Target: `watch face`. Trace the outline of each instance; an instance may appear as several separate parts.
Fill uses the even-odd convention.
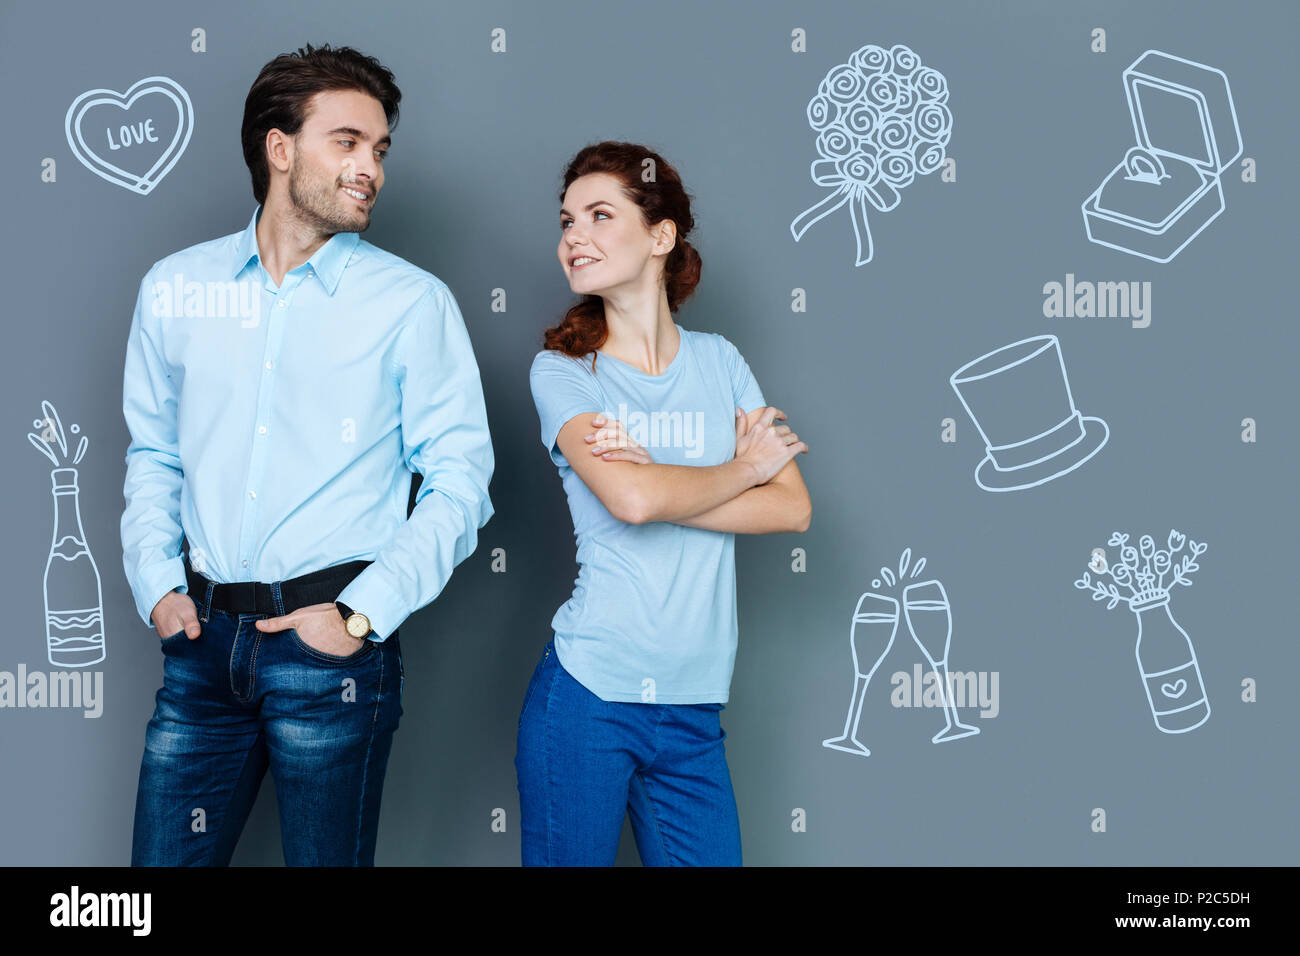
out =
[[[363,615],[355,613],[347,620],[347,629],[350,634],[355,637],[361,638],[368,634],[370,629],[368,621]]]

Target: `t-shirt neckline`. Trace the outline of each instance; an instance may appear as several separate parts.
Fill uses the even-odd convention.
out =
[[[606,359],[616,362],[629,373],[648,381],[664,381],[674,374],[683,364],[683,353],[687,350],[688,330],[678,326],[679,336],[679,347],[673,359],[664,371],[656,375],[648,373],[633,365],[612,355],[606,355],[598,351],[594,353],[598,361],[599,357],[603,355]]]

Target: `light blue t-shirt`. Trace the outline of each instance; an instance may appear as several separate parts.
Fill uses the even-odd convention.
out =
[[[574,523],[579,571],[572,596],[552,618],[557,657],[568,672],[594,694],[606,701],[670,703],[725,703],[728,699],[738,635],[733,534],[662,522],[631,525],[614,518],[569,464],[555,442],[561,427],[576,415],[601,413],[620,420],[628,434],[659,464],[709,466],[732,461],[735,450],[735,406],[747,412],[767,404],[746,362],[734,345],[721,335],[680,328],[680,348],[668,368],[656,377],[606,354],[590,353],[581,360],[550,349],[537,353],[530,369],[530,385],[540,420],[542,441],[558,468]]]

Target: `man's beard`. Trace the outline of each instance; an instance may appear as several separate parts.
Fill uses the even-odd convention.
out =
[[[323,181],[309,180],[299,165],[295,165],[290,174],[289,187],[290,200],[299,216],[319,229],[321,233],[330,235],[341,232],[361,232],[366,230],[371,222],[369,209],[358,211],[350,215],[342,209],[341,191],[337,183],[327,184]]]

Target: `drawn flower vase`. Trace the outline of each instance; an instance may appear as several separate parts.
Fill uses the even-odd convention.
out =
[[[1210,715],[1210,708],[1193,646],[1187,634],[1171,614],[1168,589],[1155,588],[1140,592],[1129,604],[1137,619],[1138,631],[1135,653],[1140,674],[1155,724],[1161,732],[1173,734],[1187,732],[1204,724]]]

